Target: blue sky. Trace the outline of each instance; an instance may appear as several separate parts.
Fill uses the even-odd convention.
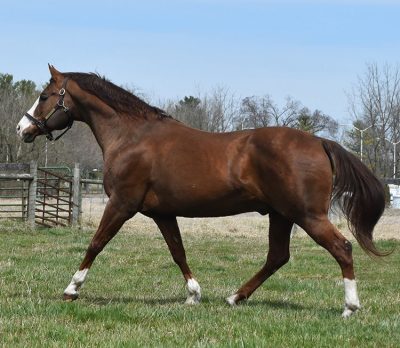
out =
[[[398,65],[400,58],[400,1],[371,0],[335,1],[326,0],[316,1],[209,0],[129,1],[80,0],[54,1],[0,0],[0,73],[12,73],[16,79],[30,79],[40,84],[48,80],[47,62],[53,64],[61,71],[99,72],[115,83],[134,86],[150,97],[155,103],[159,100],[206,92],[217,86],[224,86],[238,97],[269,94],[280,105],[288,95],[313,109],[319,109],[335,118],[342,120],[348,119],[346,94],[357,81],[357,76],[363,75],[367,63]]]

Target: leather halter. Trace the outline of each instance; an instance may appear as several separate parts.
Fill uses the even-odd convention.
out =
[[[43,120],[37,119],[28,113],[28,112],[24,115],[37,126],[41,130],[43,134],[45,134],[47,139],[51,141],[56,141],[68,131],[72,126],[74,121],[71,115],[68,113],[69,109],[64,103],[64,99],[66,91],[66,86],[69,78],[67,76],[63,82],[61,89],[59,91],[59,98],[56,104],[46,116]],[[65,130],[58,136],[55,139],[52,134],[52,130],[47,126],[47,122],[60,108],[68,117],[68,123]]]

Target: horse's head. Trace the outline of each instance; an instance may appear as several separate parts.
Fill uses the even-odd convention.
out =
[[[56,140],[68,130],[72,126],[73,120],[72,112],[71,108],[73,104],[70,96],[67,91],[68,81],[68,77],[63,76],[63,74],[56,70],[53,66],[49,65],[51,76],[50,82],[40,95],[31,108],[27,111],[18,124],[16,129],[18,134],[25,143],[33,142],[37,135],[45,135],[49,140]],[[53,139],[52,130],[65,130],[55,139]]]

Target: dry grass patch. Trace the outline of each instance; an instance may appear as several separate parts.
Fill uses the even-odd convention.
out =
[[[248,213],[229,217],[213,218],[195,218],[191,219],[183,218],[178,219],[179,224],[182,234],[205,235],[203,236],[216,235],[254,237],[264,236],[266,239],[269,226],[269,220],[268,216],[262,216],[256,213]],[[400,209],[386,209],[383,216],[375,227],[374,238],[378,240],[400,239]],[[90,227],[95,228],[98,226],[107,200],[105,197],[92,197],[83,199],[83,224]],[[155,226],[154,222],[150,219],[138,213],[134,218],[128,221],[124,226],[123,230],[137,230],[150,231],[154,230]],[[347,226],[346,220],[342,217],[335,217],[331,220],[345,236],[351,240],[354,240]],[[295,232],[297,237],[307,237],[306,233],[300,228],[297,228]]]

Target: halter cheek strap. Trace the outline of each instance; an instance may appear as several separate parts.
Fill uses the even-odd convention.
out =
[[[31,115],[29,113],[25,113],[25,116],[31,121],[45,134],[47,139],[51,141],[56,141],[68,131],[72,126],[74,121],[71,115],[68,113],[69,109],[66,105],[65,107],[64,99],[66,91],[66,86],[68,81],[68,77],[66,77],[63,82],[61,89],[59,91],[59,98],[56,104],[44,118],[43,120],[36,119]],[[60,109],[68,116],[68,123],[65,130],[58,136],[55,139],[52,134],[52,130],[46,124],[49,119]]]

